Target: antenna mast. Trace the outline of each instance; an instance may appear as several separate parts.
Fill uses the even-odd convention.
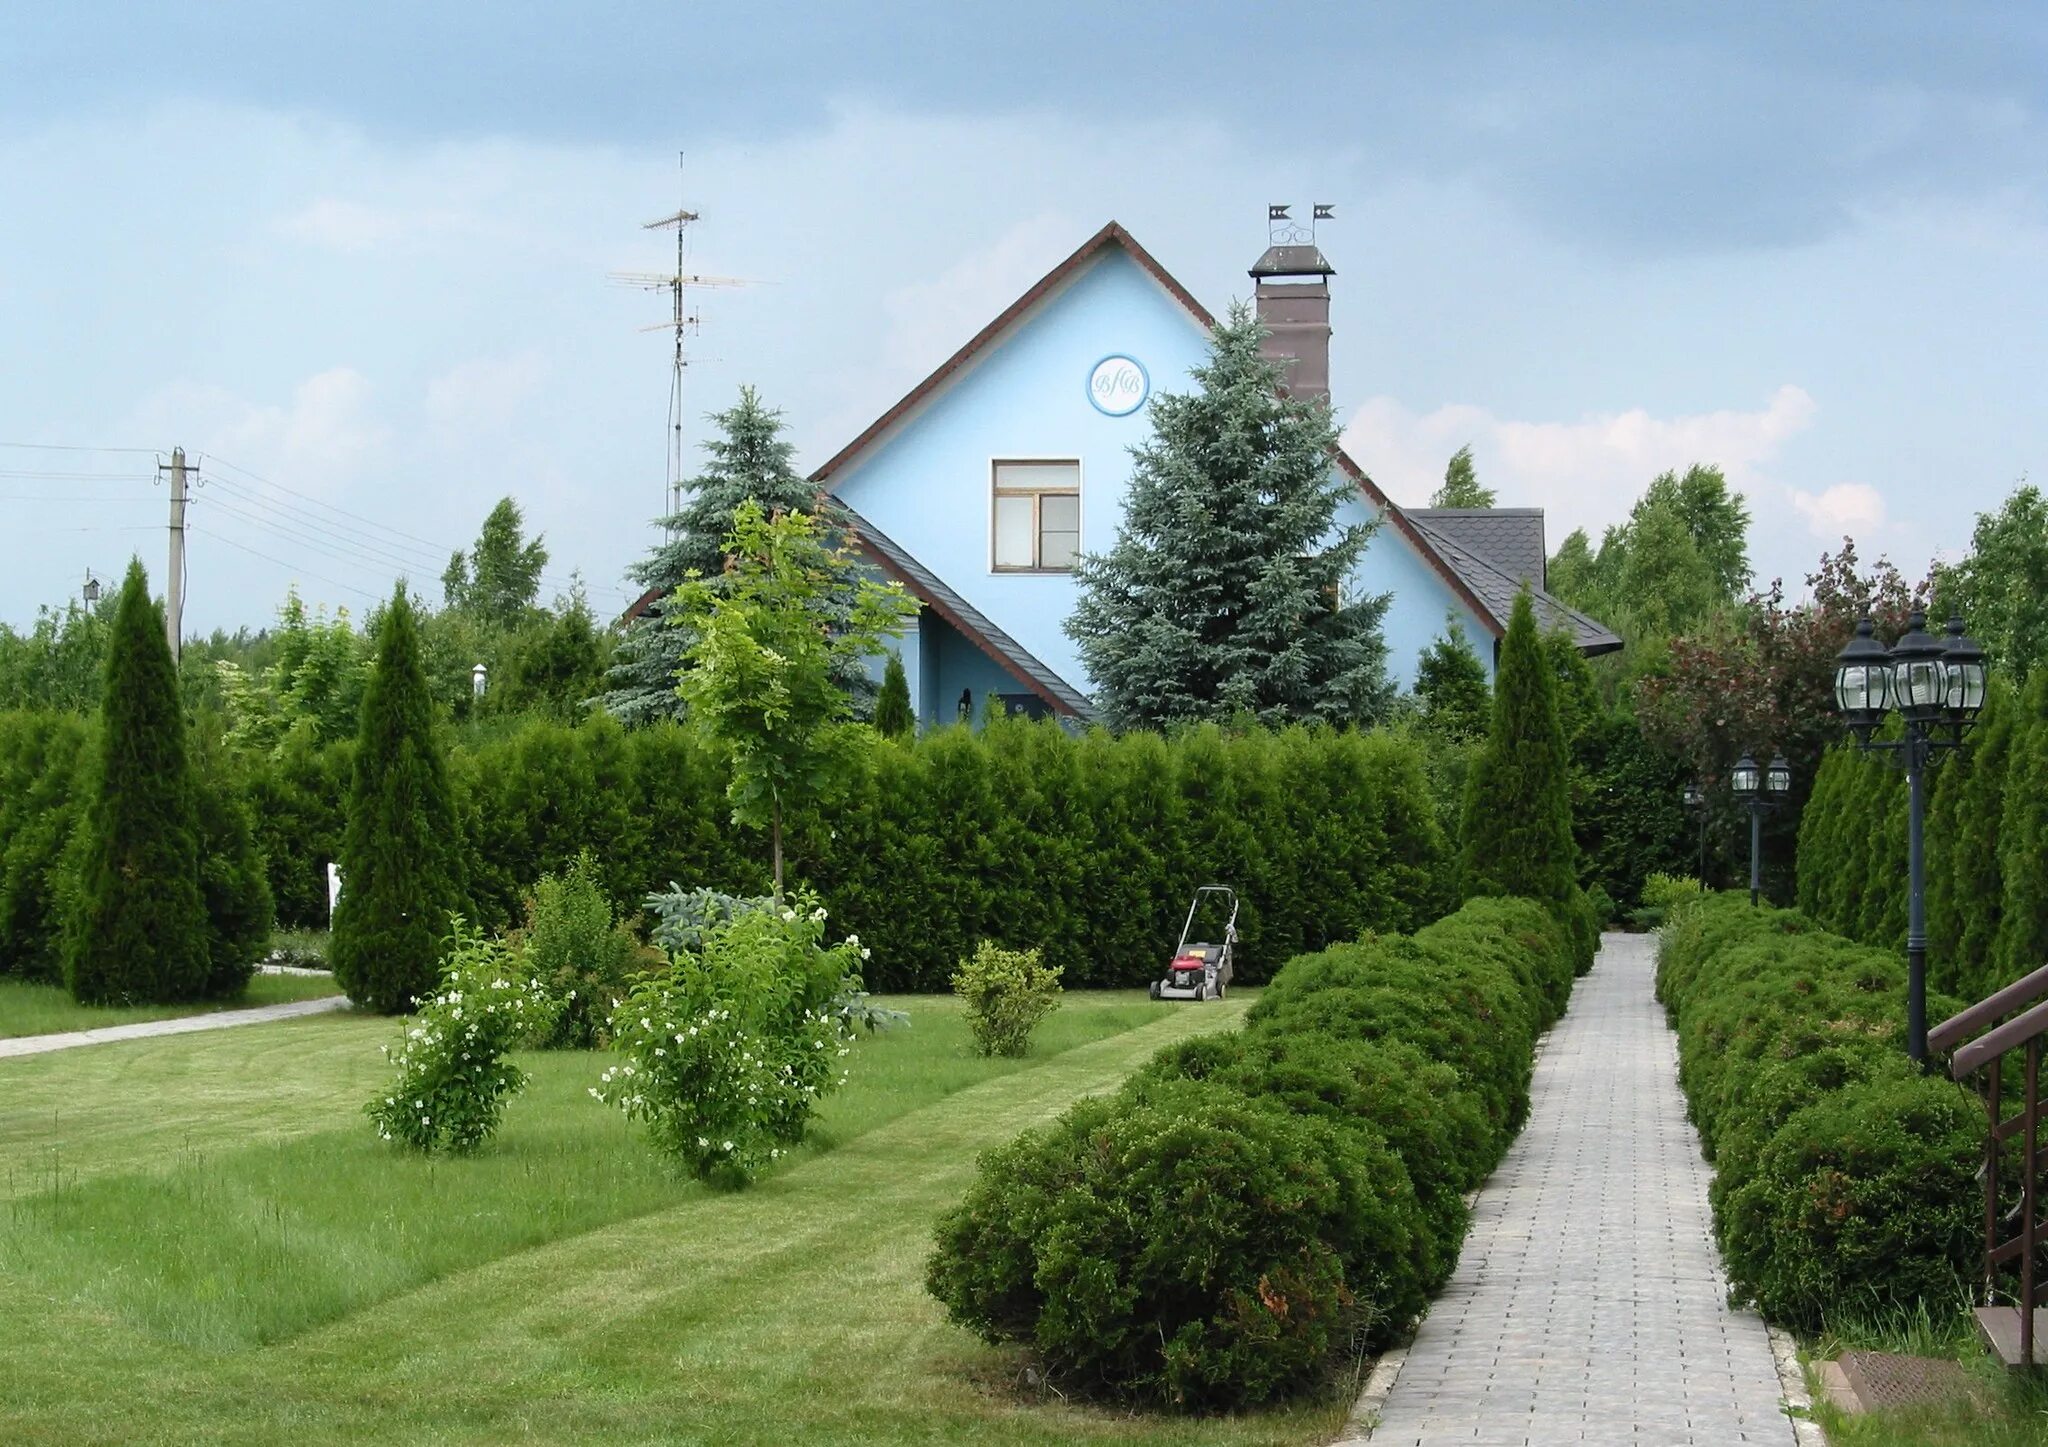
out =
[[[612,282],[642,290],[669,292],[673,306],[670,319],[641,329],[645,331],[670,331],[673,335],[672,381],[668,422],[668,452],[662,518],[671,520],[680,510],[684,476],[683,443],[683,376],[688,363],[685,344],[687,336],[698,329],[701,318],[692,311],[686,292],[695,287],[735,287],[751,284],[743,279],[692,274],[687,271],[689,227],[701,217],[684,206],[672,214],[643,224],[645,230],[674,230],[676,237],[675,267],[672,273],[610,272]]]

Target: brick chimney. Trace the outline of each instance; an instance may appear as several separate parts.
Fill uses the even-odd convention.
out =
[[[1262,346],[1262,355],[1284,364],[1283,390],[1304,400],[1329,399],[1330,295],[1327,280],[1335,271],[1312,242],[1270,246],[1248,273],[1255,280],[1256,314],[1269,333]]]

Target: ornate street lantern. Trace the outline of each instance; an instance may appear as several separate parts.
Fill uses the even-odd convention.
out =
[[[1732,791],[1738,799],[1746,801],[1756,798],[1759,790],[1759,769],[1752,756],[1746,753],[1734,765],[1731,776]]]
[[[1867,739],[1891,707],[1892,671],[1890,653],[1876,637],[1868,615],[1858,621],[1852,640],[1838,653],[1835,686],[1836,705],[1846,725],[1860,738]]]
[[[1943,719],[1948,688],[1948,679],[1942,643],[1924,631],[1925,613],[1915,608],[1910,616],[1908,630],[1891,648],[1893,702],[1908,722],[1923,726]]]
[[[1945,719],[1960,732],[1973,724],[1984,703],[1987,683],[1987,664],[1984,652],[1975,641],[1964,634],[1961,617],[1953,611],[1947,625],[1947,642],[1941,656],[1946,675],[1946,692],[1943,706]]]
[[[1781,802],[1790,794],[1792,780],[1790,764],[1780,753],[1773,758],[1765,773],[1765,786],[1769,795]]]

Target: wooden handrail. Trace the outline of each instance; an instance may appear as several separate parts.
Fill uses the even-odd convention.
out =
[[[1951,1017],[1928,1032],[1927,1042],[1930,1049],[1944,1052],[1953,1043],[1964,1038],[1998,1018],[2048,995],[2048,964]]]
[[[2048,1004],[2040,1004],[2016,1017],[1955,1052],[1951,1062],[1951,1077],[1959,1081],[1990,1060],[1998,1058],[2048,1032]]]

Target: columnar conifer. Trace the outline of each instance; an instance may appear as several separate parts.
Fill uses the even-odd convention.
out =
[[[1593,945],[1578,884],[1570,802],[1570,759],[1556,704],[1553,669],[1537,627],[1529,594],[1525,589],[1517,598],[1501,652],[1495,688],[1492,727],[1485,748],[1471,770],[1465,801],[1460,870],[1464,895],[1524,895],[1549,905],[1578,937],[1582,956],[1589,960]]]
[[[2008,683],[1994,677],[1979,721],[1966,746],[1973,759],[1961,789],[1952,854],[1953,886],[1958,931],[1955,949],[1957,989],[1966,996],[1977,999],[1993,990],[1993,953],[2004,906],[2004,883],[1999,844],[2018,700]]]
[[[873,716],[873,725],[877,732],[886,737],[902,737],[912,732],[915,722],[907,685],[907,677],[899,654],[893,651],[889,654]]]
[[[344,888],[334,918],[331,960],[338,982],[357,1003],[388,1014],[403,1011],[435,986],[452,915],[463,908],[461,847],[445,764],[435,737],[433,708],[423,668],[414,613],[401,582],[385,612],[377,639],[375,664],[364,694],[340,866]]]
[[[2008,983],[2048,963],[2048,669],[2036,669],[2022,694],[2011,740],[1999,840],[2003,903],[1994,956],[1998,984]]]
[[[209,926],[200,887],[197,803],[182,703],[161,613],[151,599],[140,561],[130,563],[109,640],[99,731],[85,795],[87,805],[72,847],[73,893],[65,937],[65,978],[75,998],[88,1004],[196,999],[206,991],[209,974]]]

